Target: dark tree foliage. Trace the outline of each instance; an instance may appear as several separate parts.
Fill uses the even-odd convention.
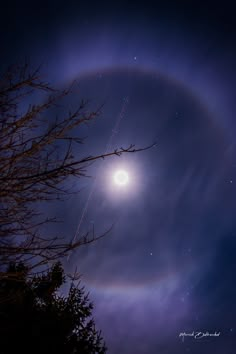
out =
[[[11,264],[5,274],[7,276],[0,279],[0,331],[1,335],[0,352],[3,354],[24,353],[37,354],[48,353],[55,354],[101,354],[106,353],[106,348],[100,333],[96,330],[94,321],[91,317],[93,306],[84,292],[84,289],[72,282],[68,294],[64,296],[58,294],[58,290],[65,282],[65,277],[64,272],[60,263],[56,263],[52,268],[45,273],[29,278],[28,275],[28,270],[22,262],[17,265]]]

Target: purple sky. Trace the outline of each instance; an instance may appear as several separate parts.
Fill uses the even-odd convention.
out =
[[[66,266],[71,271],[76,265],[83,275],[82,280],[94,302],[97,327],[101,329],[111,354],[146,354],[219,353],[232,354],[236,344],[235,303],[235,230],[236,163],[235,152],[235,100],[234,95],[236,51],[235,47],[236,29],[231,9],[225,1],[220,8],[212,2],[185,2],[160,6],[157,2],[139,6],[127,2],[111,5],[103,3],[82,5],[78,2],[42,2],[30,6],[23,1],[2,10],[1,29],[5,43],[1,63],[1,69],[10,63],[28,56],[33,64],[42,63],[46,79],[62,87],[75,78],[80,83],[77,91],[65,102],[68,107],[76,107],[82,98],[89,98],[91,109],[105,102],[102,115],[95,123],[80,132],[88,137],[85,144],[76,151],[79,156],[104,152],[108,148],[124,147],[132,143],[142,147],[156,141],[157,146],[146,152],[109,159],[92,165],[88,172],[91,178],[77,181],[81,193],[46,211],[64,217],[64,222],[58,231],[72,240],[89,196],[88,207],[81,224],[81,232],[94,228],[99,234],[115,223],[110,234],[100,241],[73,254]],[[130,173],[130,184],[124,189],[116,189],[112,183],[112,174],[121,167]],[[220,332],[220,336],[205,339],[179,338],[180,332]]]

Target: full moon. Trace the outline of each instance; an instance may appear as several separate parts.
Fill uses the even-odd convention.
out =
[[[122,186],[127,184],[129,180],[129,178],[128,173],[124,170],[119,170],[115,172],[114,177],[114,181],[116,185],[118,185]]]

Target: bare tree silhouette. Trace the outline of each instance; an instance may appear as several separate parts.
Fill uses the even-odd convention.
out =
[[[48,262],[64,257],[74,249],[82,245],[90,243],[102,236],[95,235],[91,237],[87,234],[81,236],[76,241],[71,243],[59,238],[55,235],[45,235],[42,231],[42,226],[48,223],[56,222],[56,218],[48,218],[39,211],[38,204],[59,199],[63,200],[70,192],[65,182],[70,177],[81,177],[86,176],[86,171],[90,163],[106,157],[145,150],[150,147],[137,149],[134,145],[109,152],[105,154],[97,154],[77,159],[73,156],[74,145],[83,143],[83,139],[75,134],[75,129],[84,124],[88,124],[101,113],[101,106],[97,111],[88,112],[87,107],[87,102],[82,101],[77,109],[61,117],[47,118],[50,109],[59,104],[63,98],[72,92],[72,87],[65,90],[58,90],[52,87],[46,82],[42,81],[39,69],[32,71],[28,64],[21,66],[12,67],[3,75],[0,81],[0,265],[1,269],[10,262],[29,261],[33,269]],[[26,103],[36,98],[36,94],[43,94],[47,95],[42,103],[30,104]]]

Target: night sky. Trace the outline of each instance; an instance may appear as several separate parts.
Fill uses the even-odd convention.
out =
[[[141,5],[124,2],[119,3],[60,1],[12,2],[2,6],[0,15],[1,37],[0,69],[4,70],[8,65],[30,60],[33,67],[42,64],[43,77],[57,87],[64,87],[76,78],[78,84],[73,94],[65,100],[65,108],[77,107],[82,99],[88,99],[91,110],[103,104],[102,113],[93,124],[80,128],[81,136],[87,137],[83,145],[76,148],[77,157],[99,154],[132,144],[142,147],[157,143],[147,151],[107,159],[95,163],[86,171],[90,177],[76,180],[80,193],[72,196],[62,203],[48,207],[47,213],[64,218],[64,223],[54,230],[70,239],[89,230],[101,234],[113,225],[111,232],[104,238],[75,252],[65,264],[67,271],[78,270],[95,306],[94,313],[97,327],[101,329],[110,354],[168,354],[197,353],[234,354],[236,349],[236,288],[235,284],[236,264],[236,150],[235,137],[236,27],[233,2],[186,1],[146,2]],[[113,174],[121,168],[129,173],[129,183],[124,186],[114,185]],[[204,332],[221,334],[208,338],[179,337],[181,333]]]

